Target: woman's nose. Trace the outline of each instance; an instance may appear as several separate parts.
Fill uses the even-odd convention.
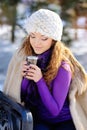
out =
[[[38,45],[41,43],[40,39],[35,39],[35,44]]]

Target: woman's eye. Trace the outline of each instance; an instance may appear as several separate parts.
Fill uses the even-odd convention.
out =
[[[45,41],[49,38],[42,38],[43,41]]]

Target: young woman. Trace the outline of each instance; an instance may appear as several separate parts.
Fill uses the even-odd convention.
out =
[[[52,11],[45,9],[40,9],[31,15],[27,20],[25,26],[26,31],[28,32],[28,36],[25,40],[21,47],[14,55],[9,65],[7,76],[4,87],[4,93],[11,96],[16,101],[22,104],[23,103],[27,109],[29,109],[32,113],[34,122],[33,129],[34,130],[66,130],[64,129],[71,130],[86,130],[87,128],[87,102],[86,104],[87,96],[86,97],[87,93],[86,94],[87,86],[87,75],[84,69],[74,57],[69,49],[61,42],[62,30],[63,29],[62,22],[58,14],[57,14]],[[37,63],[36,65],[32,63],[28,65],[26,59],[27,56],[37,56],[38,58]]]

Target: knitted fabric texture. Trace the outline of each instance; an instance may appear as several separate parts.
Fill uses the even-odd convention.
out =
[[[27,18],[25,23],[24,27],[28,34],[29,36],[31,32],[41,33],[41,34],[53,39],[59,41],[61,40],[62,32],[63,28],[63,24],[61,19],[59,15],[56,13],[50,10],[46,9],[41,9],[35,12],[29,17]]]

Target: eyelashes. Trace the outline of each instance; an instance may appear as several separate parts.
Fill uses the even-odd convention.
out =
[[[41,38],[41,40],[45,41],[49,39],[47,37],[45,38]],[[30,38],[35,39],[37,37],[30,35]]]
[[[48,38],[42,38],[44,39],[40,39],[44,41],[48,40]]]

